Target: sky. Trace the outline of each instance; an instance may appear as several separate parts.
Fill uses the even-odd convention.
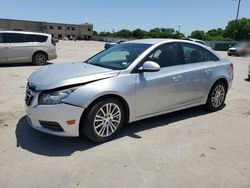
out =
[[[123,29],[129,29],[131,30],[139,28],[147,30],[158,27],[171,28],[178,30],[180,25],[180,29],[185,35],[189,35],[193,30],[207,30],[215,28],[223,28],[227,25],[228,21],[235,19],[237,8],[237,1],[229,0],[69,0],[71,1],[63,0],[0,0],[0,18],[19,19],[53,22],[78,24],[83,23],[93,23],[95,31],[117,31]],[[250,18],[250,0],[241,0],[240,18],[245,17]]]

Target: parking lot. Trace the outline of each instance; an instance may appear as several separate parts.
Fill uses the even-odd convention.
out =
[[[24,103],[25,87],[28,76],[40,67],[27,64],[0,65],[0,87],[0,187],[103,187],[156,187],[160,188],[171,187],[250,187],[250,82],[247,78],[247,71],[250,58],[234,57],[228,57],[234,64],[235,74],[232,88],[228,94],[225,108],[219,112],[208,113],[202,106],[141,121],[127,125],[115,139],[110,142],[99,145],[93,143],[84,138],[61,138],[48,135],[35,131],[28,126],[25,118]],[[56,63],[77,62],[86,59],[103,49],[105,43],[90,41],[60,41],[57,47],[58,59],[49,62],[48,64]],[[217,52],[222,56],[228,58],[226,52]]]

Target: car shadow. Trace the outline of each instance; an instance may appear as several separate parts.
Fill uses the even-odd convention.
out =
[[[63,156],[69,156],[77,151],[85,151],[94,147],[101,145],[92,142],[82,136],[76,138],[58,137],[42,133],[31,128],[28,124],[24,115],[17,124],[15,133],[17,145],[16,146],[33,153],[46,156],[58,157]],[[147,119],[132,123],[126,125],[119,134],[115,137],[113,141],[121,138],[127,136],[131,137],[135,139],[144,139],[136,133],[143,131],[148,130],[161,126],[171,126],[172,123],[180,121],[194,117],[208,114],[209,112],[202,107],[197,107],[188,109],[181,111],[167,114]]]
[[[250,79],[248,78],[245,79],[246,82],[250,82]]]
[[[3,67],[21,67],[36,66],[41,66],[53,64],[54,63],[48,62],[47,62],[43,65],[35,65],[31,63],[2,63],[0,64],[0,68]]]

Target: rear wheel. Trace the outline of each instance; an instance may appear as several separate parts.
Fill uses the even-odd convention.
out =
[[[104,142],[108,141],[113,138],[122,127],[124,123],[124,110],[121,102],[118,100],[114,98],[107,98],[102,100],[95,103],[87,113],[87,114],[82,121],[83,124],[81,126],[81,131],[86,137],[95,142],[101,143]]]
[[[48,59],[46,54],[41,52],[38,52],[33,55],[32,63],[36,65],[42,65],[46,64],[46,63]]]
[[[208,110],[212,111],[216,111],[220,110],[224,107],[224,103],[226,98],[227,90],[226,86],[222,81],[218,81],[220,82],[215,83],[210,92],[207,100],[206,107]]]

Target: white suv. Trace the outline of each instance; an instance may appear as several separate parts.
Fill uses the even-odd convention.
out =
[[[56,43],[50,34],[36,33],[31,32],[7,31],[0,31],[0,63],[13,63],[32,62],[32,63],[37,65],[41,65],[45,64],[48,60],[56,59],[57,58],[56,49]]]

